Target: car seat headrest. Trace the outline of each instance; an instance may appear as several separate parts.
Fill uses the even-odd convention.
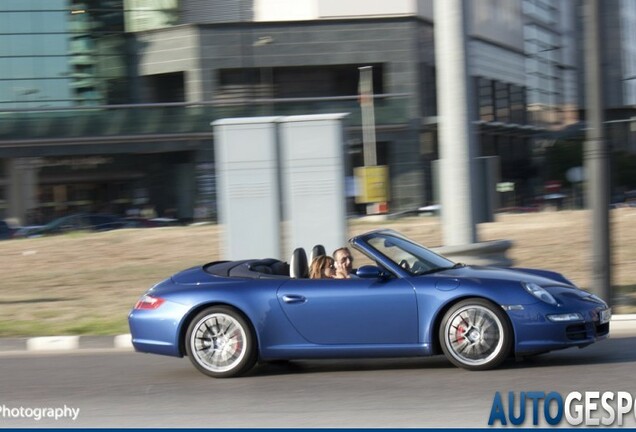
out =
[[[319,244],[314,246],[311,252],[309,262],[313,262],[313,260],[319,256],[321,256],[326,255],[326,251],[324,246]]]
[[[293,278],[308,278],[308,264],[306,252],[303,248],[298,248],[293,251],[290,263],[290,276]]]

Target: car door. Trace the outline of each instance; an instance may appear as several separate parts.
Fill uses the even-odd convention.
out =
[[[287,317],[295,328],[307,341],[317,344],[416,344],[418,339],[418,327],[416,297],[412,286],[403,279],[293,279],[283,284],[277,291],[278,300]]]

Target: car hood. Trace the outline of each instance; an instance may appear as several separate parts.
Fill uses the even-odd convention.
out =
[[[438,276],[444,276],[462,278],[469,278],[517,282],[527,282],[535,283],[543,287],[557,286],[561,287],[574,288],[574,285],[565,278],[559,273],[543,270],[520,268],[501,268],[477,266],[465,266],[456,269],[452,269],[437,273]]]
[[[460,278],[465,281],[472,280],[480,284],[484,284],[491,281],[512,282],[522,282],[535,283],[544,288],[557,299],[560,303],[576,299],[591,302],[595,304],[606,308],[607,304],[601,299],[588,292],[577,287],[560,274],[558,273],[545,270],[521,268],[512,268],[508,269],[491,267],[469,266],[443,271],[436,274],[438,276],[452,278]]]

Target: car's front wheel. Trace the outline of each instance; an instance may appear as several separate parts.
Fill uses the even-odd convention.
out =
[[[495,368],[503,362],[509,355],[512,348],[513,337],[511,328],[507,317],[501,308],[486,300],[475,298],[461,301],[451,307],[445,314],[439,329],[439,337],[442,349],[447,358],[455,365],[470,370],[483,370]]]
[[[254,366],[257,356],[257,351],[251,327],[245,318],[234,309],[226,306],[214,306],[204,310],[195,316],[188,327],[185,344],[187,355],[197,369],[207,375],[218,378],[232,377],[245,373]]]

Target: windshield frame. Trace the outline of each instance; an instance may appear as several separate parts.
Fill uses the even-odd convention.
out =
[[[376,262],[380,266],[386,268],[399,277],[413,277],[453,268],[456,263],[413,241],[393,230],[377,230],[352,238],[349,243]],[[408,266],[400,265],[403,259],[407,262]]]

